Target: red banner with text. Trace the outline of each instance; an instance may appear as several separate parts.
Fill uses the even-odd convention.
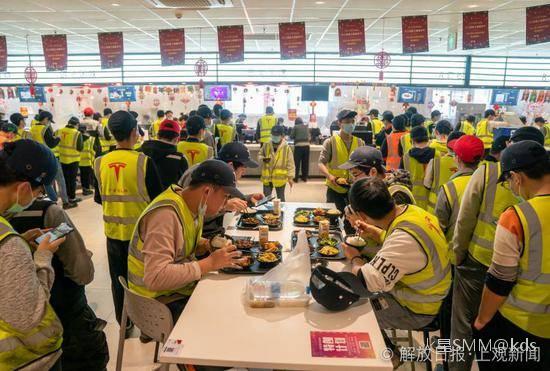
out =
[[[428,17],[424,15],[422,16],[410,16],[402,17],[402,37],[403,53],[407,54],[410,53],[427,52],[429,51],[428,32]]]
[[[364,19],[347,19],[338,21],[338,29],[339,49],[340,57],[362,55],[366,53]]]
[[[218,36],[219,57],[220,63],[240,62],[244,61],[244,31],[243,26],[239,25],[239,26],[217,26]]]
[[[550,4],[549,4],[539,6],[529,7],[526,10],[526,43],[527,45],[550,42]]]
[[[51,35],[42,35],[42,42],[43,50],[45,61],[45,66],[47,71],[63,71],[67,69],[67,61],[68,57],[67,42],[66,35],[60,35],[55,34]]]
[[[463,49],[465,50],[470,49],[489,48],[489,16],[488,11],[482,11],[478,12],[463,13]]]
[[[164,30],[159,30],[159,39],[161,59],[162,66],[181,65],[185,64],[185,36],[184,29],[166,29]]]
[[[306,58],[306,43],[305,22],[296,22],[292,23],[279,23],[279,35],[281,59],[293,59]]]
[[[123,65],[124,53],[124,49],[123,36],[122,32],[113,32],[109,33],[98,33],[98,39],[101,62],[101,69],[117,68],[121,68]]]
[[[5,72],[7,69],[7,46],[6,37],[4,36],[0,36],[0,72]]]

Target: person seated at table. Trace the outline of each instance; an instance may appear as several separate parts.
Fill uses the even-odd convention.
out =
[[[358,181],[352,185],[349,196],[351,210],[359,219],[354,223],[358,234],[365,238],[378,239],[383,245],[370,262],[363,260],[358,249],[344,244],[345,255],[352,262],[352,272],[358,276],[370,292],[378,293],[371,302],[381,329],[399,329],[408,330],[419,329],[428,325],[436,318],[442,303],[450,288],[451,282],[451,268],[446,240],[436,217],[413,205],[396,205],[387,187],[380,178],[370,177]],[[385,230],[383,237],[374,231]]]
[[[242,263],[241,255],[232,244],[211,252],[209,256],[197,261],[195,256],[211,249],[209,242],[201,237],[204,220],[218,214],[232,197],[244,198],[241,192],[237,190],[234,171],[228,164],[218,160],[206,160],[193,171],[189,185],[182,188],[175,185],[171,186],[152,201],[139,218],[130,243],[128,259],[128,270],[129,288],[138,294],[159,300],[169,308],[175,322],[179,318],[193,291],[196,283],[204,274],[224,268],[239,268]]]
[[[259,159],[262,167],[261,176],[261,180],[263,184],[263,191],[266,196],[270,196],[274,188],[278,197],[283,203],[285,200],[285,190],[287,182],[292,187],[294,182],[295,172],[295,164],[292,150],[285,140],[284,128],[278,125],[271,128],[271,139],[262,146],[259,153]]]
[[[261,193],[255,193],[246,195],[245,199],[235,198],[229,199],[220,213],[210,218],[205,218],[203,229],[202,236],[207,238],[224,233],[223,223],[224,215],[229,212],[241,211],[250,206],[254,206],[257,201],[261,200],[265,196]],[[233,168],[237,182],[245,173],[247,168],[256,168],[259,166],[257,162],[253,161],[250,157],[249,149],[241,142],[234,142],[226,144],[222,147],[218,154],[218,159],[228,164]],[[178,183],[181,187],[185,187],[189,185],[191,181],[191,175],[198,165],[195,165],[186,171]]]

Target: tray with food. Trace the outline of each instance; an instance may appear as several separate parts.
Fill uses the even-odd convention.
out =
[[[339,219],[341,215],[340,211],[336,209],[314,208],[297,208],[294,215],[293,222],[295,226],[302,227],[318,227],[320,221],[324,220],[328,220],[330,223],[330,229],[339,229]]]
[[[262,246],[256,241],[251,249],[247,250],[241,249],[242,257],[246,258],[243,264],[242,262],[241,265],[242,269],[227,268],[221,269],[222,272],[230,274],[263,274],[265,273],[277,265],[282,261],[282,252],[281,254],[282,246],[277,242],[269,242]]]
[[[283,211],[278,215],[273,214],[273,212],[269,211],[260,211],[260,210],[253,214],[242,214],[237,223],[236,228],[243,230],[257,230],[259,226],[263,225],[267,225],[269,228],[269,230],[278,231],[282,229],[283,223]]]
[[[332,260],[341,260],[345,259],[343,248],[341,245],[343,238],[341,232],[330,232],[328,237],[324,238],[320,238],[317,231],[306,231],[306,235],[311,253],[311,258],[315,260],[323,259]],[[292,236],[292,248],[294,248],[297,243],[298,231],[293,231]]]

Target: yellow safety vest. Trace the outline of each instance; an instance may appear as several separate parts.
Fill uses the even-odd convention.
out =
[[[349,171],[340,169],[337,167],[348,161],[351,153],[358,148],[359,144],[358,138],[352,135],[352,143],[349,152],[345,143],[338,133],[336,133],[330,138],[331,152],[331,158],[327,165],[328,173],[338,178],[350,179]],[[326,183],[327,186],[336,192],[342,194],[347,193],[347,189],[331,183],[327,178]]]
[[[483,141],[485,150],[486,149],[490,149],[492,145],[493,139],[493,132],[489,130],[488,120],[486,119],[482,119],[477,125],[476,131],[475,135],[480,139]]]
[[[550,195],[535,197],[514,207],[522,225],[524,237],[524,249],[519,261],[519,272],[518,279],[506,301],[499,310],[503,316],[522,329],[536,336],[548,339],[550,338],[550,237],[546,231],[550,230]]]
[[[36,119],[32,119],[31,124],[31,129],[34,125],[38,124],[38,121]]]
[[[57,131],[58,135],[61,139],[58,146],[59,152],[60,162],[63,164],[69,164],[80,161],[80,153],[77,149],[77,145],[78,139],[81,134],[79,132],[76,128],[69,127],[65,127]]]
[[[427,208],[429,190],[424,186],[424,182],[425,172],[426,165],[421,163],[414,158],[409,155],[411,154],[407,152],[403,157],[403,161],[404,169],[408,171],[410,175],[412,186],[412,192],[417,206],[423,209]]]
[[[410,132],[405,133],[400,139],[401,147],[402,147],[403,155],[408,153],[409,151],[413,146],[411,138]]]
[[[219,140],[221,145],[222,146],[233,141],[235,137],[235,128],[233,125],[220,123],[216,125],[220,136]]]
[[[493,242],[499,217],[507,208],[519,203],[512,192],[497,181],[501,172],[501,168],[500,163],[488,163],[479,167],[477,171],[483,171],[485,176],[483,195],[477,222],[468,249],[471,256],[480,263],[488,267],[490,266],[493,252]]]
[[[148,158],[145,154],[129,150],[117,150],[95,159],[94,170],[100,192],[102,203],[105,234],[108,238],[126,241],[131,239],[134,227],[139,217],[150,201],[145,180]]]
[[[276,152],[273,151],[273,142],[268,142],[262,147],[261,151],[264,158],[270,158],[270,162],[268,164],[262,163],[261,181],[267,186],[272,182],[274,187],[282,187],[288,182],[288,163],[291,149],[286,142],[281,143],[278,147]]]
[[[187,160],[189,167],[194,165],[199,164],[206,160],[210,158],[209,153],[209,147],[207,144],[200,142],[195,142],[183,141],[178,143],[177,147],[177,151],[183,154]]]
[[[425,128],[428,130],[428,135],[430,139],[434,139],[435,137],[434,131],[435,127],[435,123],[434,122],[430,120],[426,120],[424,123]]]
[[[144,282],[144,258],[142,253],[144,241],[142,237],[139,233],[139,225],[141,221],[148,213],[161,207],[171,207],[177,214],[184,233],[184,246],[175,258],[175,263],[180,263],[195,260],[195,250],[202,233],[203,222],[200,217],[196,226],[195,220],[185,201],[175,190],[177,186],[172,186],[155,198],[147,208],[142,213],[135,227],[129,249],[128,262],[128,278],[129,288],[133,291],[143,296],[153,298],[164,295],[168,296],[177,293],[187,296],[191,295],[195,286],[195,282],[189,284],[181,288],[170,290],[154,291],[147,288]]]
[[[433,315],[437,314],[443,300],[446,296],[451,285],[451,268],[446,240],[438,224],[437,218],[416,206],[407,204],[406,210],[391,223],[386,234],[386,238],[398,229],[406,232],[413,236],[423,249],[428,260],[426,266],[418,272],[407,274],[395,285],[391,292],[398,302],[413,312],[418,314]]]
[[[164,118],[160,119],[156,119],[151,126],[151,131],[149,134],[150,138],[153,139],[157,139],[158,132],[159,132],[161,122],[165,119]]]
[[[95,138],[89,137],[88,139],[83,141],[83,149],[80,153],[80,160],[79,167],[91,167],[94,159],[93,140]]]
[[[544,146],[548,148],[549,146],[550,148],[550,123],[548,123],[543,126],[543,132],[545,136]]]
[[[464,120],[461,125],[461,129],[460,131],[465,133],[467,135],[475,135],[476,130],[472,123],[466,120]]]
[[[410,189],[406,186],[402,184],[393,184],[388,187],[390,194],[394,199],[397,205],[398,204],[405,204],[416,205],[416,201],[413,194]],[[404,193],[409,200],[410,201],[404,202],[401,195],[400,199],[399,197],[398,199],[397,197],[399,193]]]
[[[443,185],[443,189],[448,203],[451,209],[450,224],[454,225],[456,222],[462,199],[468,183],[471,178],[472,174],[464,174],[453,179]],[[454,228],[449,228],[446,233],[446,238],[448,242],[452,241],[453,236],[454,232]]]
[[[260,120],[260,142],[262,143],[266,143],[270,141],[271,139],[271,130],[277,123],[277,118],[273,115],[264,115]]]
[[[432,174],[433,174],[431,186],[428,197],[427,211],[434,214],[437,200],[437,197],[441,187],[448,182],[451,177],[457,170],[457,166],[452,156],[448,155],[440,155],[437,151],[432,162]]]
[[[44,135],[47,128],[47,127],[48,126],[37,123],[37,124],[33,125],[30,130],[31,138],[35,141],[42,144],[47,145],[45,144]]]
[[[377,119],[372,119],[371,122],[373,131],[373,135],[375,135],[379,133],[384,128],[384,124],[381,120]]]
[[[29,365],[33,362],[51,353],[58,351],[61,347],[63,330],[62,326],[53,309],[48,302],[45,308],[44,316],[38,325],[29,331],[23,332],[15,329],[6,322],[0,319],[0,369],[5,370],[14,370]],[[17,234],[6,219],[0,216],[0,243],[9,236]]]
[[[33,139],[31,133],[28,131],[24,129],[18,129],[18,131],[12,141],[14,142],[23,139]]]
[[[436,153],[438,153],[443,156],[444,155],[446,155],[449,151],[448,146],[447,148],[446,142],[442,142],[438,140],[432,140],[429,145],[429,147],[435,149],[436,151]]]
[[[110,148],[116,146],[116,140],[112,137],[112,133],[111,136],[112,140],[108,140],[101,136],[99,138],[101,149],[102,154],[107,154],[105,153],[109,152]],[[108,118],[102,118],[101,122],[102,126],[102,130],[106,130],[110,132],[108,128]]]

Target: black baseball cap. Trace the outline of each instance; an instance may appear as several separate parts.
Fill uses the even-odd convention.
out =
[[[279,125],[276,125],[272,127],[271,132],[272,135],[282,135],[284,134],[284,130],[283,126]]]
[[[510,140],[510,136],[505,135],[501,135],[494,138],[491,148],[491,152],[494,153],[499,153],[503,151],[507,146],[507,144]]]
[[[222,109],[220,112],[220,118],[221,120],[225,120],[231,118],[233,115],[231,111],[227,109]]]
[[[80,122],[78,118],[74,116],[73,116],[68,120],[68,124],[69,124],[77,126],[81,123]]]
[[[233,168],[223,161],[214,159],[210,159],[202,162],[197,167],[191,174],[191,178],[190,185],[205,183],[220,186],[233,197],[243,199],[246,197],[236,188],[236,180]]]
[[[37,121],[40,122],[46,118],[48,118],[50,122],[55,123],[54,119],[53,121],[53,116],[50,112],[43,110],[38,114]]]
[[[248,148],[243,143],[239,142],[231,142],[224,145],[220,150],[218,154],[218,159],[227,163],[230,162],[237,162],[242,163],[245,167],[250,168],[258,168],[259,164],[255,161],[250,158],[250,152]]]
[[[312,273],[310,280],[310,287],[313,298],[320,304],[329,310],[334,311],[340,311],[346,309],[355,303],[362,299],[366,299],[372,295],[361,282],[357,276],[349,272],[335,272],[328,268],[318,265]]]
[[[541,130],[535,127],[531,126],[523,126],[515,131],[511,136],[510,141],[513,143],[515,143],[526,140],[531,140],[543,145],[545,140],[544,135]]]
[[[198,107],[197,113],[198,115],[205,119],[210,118],[213,116],[212,110],[207,106],[206,105],[202,105]]]
[[[29,139],[22,139],[14,142],[5,143],[3,151],[0,151],[0,156],[17,175],[29,181],[34,186],[44,185],[47,195],[55,194],[51,184],[55,178],[58,168],[57,160],[51,150],[44,145]]]
[[[19,125],[20,121],[25,119],[25,118],[22,114],[18,113],[13,113],[10,117],[11,124],[12,123],[16,125]]]
[[[354,118],[357,116],[357,112],[352,110],[344,109],[340,111],[339,111],[337,115],[337,119],[340,120],[342,120],[348,118]]]
[[[111,108],[105,108],[103,111],[103,115],[106,116],[113,113]]]
[[[391,122],[394,118],[394,116],[392,112],[390,111],[385,111],[382,116],[383,116],[383,121],[389,121]]]
[[[379,115],[379,110],[377,109],[371,109],[368,113],[368,115],[374,115],[378,117]]]
[[[358,166],[369,167],[382,167],[383,159],[381,151],[373,147],[367,146],[361,146],[352,152],[348,161],[338,167],[339,169],[348,170]]]
[[[437,116],[441,116],[441,112],[438,110],[434,110],[433,112],[432,110],[431,117],[432,118]]]
[[[513,144],[506,148],[502,153],[500,161],[501,165],[501,174],[498,181],[501,182],[507,179],[509,172],[527,169],[536,164],[542,162],[549,162],[548,154],[543,146],[538,142],[531,140],[524,140]]]
[[[133,115],[129,112],[124,110],[119,110],[111,115],[108,121],[108,127],[111,132],[118,132],[127,133],[136,128],[137,122]]]

